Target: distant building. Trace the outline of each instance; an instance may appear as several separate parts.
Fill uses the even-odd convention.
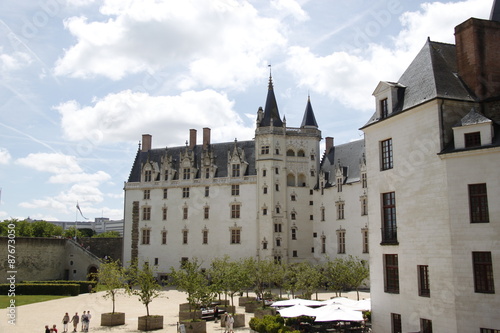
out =
[[[332,137],[326,138],[326,152],[320,152],[319,143],[322,138],[309,98],[300,127],[287,127],[286,119],[280,117],[272,81],[270,76],[265,108],[258,108],[254,140],[219,143],[211,143],[210,128],[203,128],[203,140],[201,144],[196,143],[197,131],[192,128],[186,146],[152,148],[152,135],[144,135],[125,188],[124,263],[135,258],[155,265],[159,274],[168,274],[172,266],[178,267],[181,262],[198,257],[206,268],[214,258],[230,255],[232,259],[253,257],[293,263],[304,261],[317,262],[351,255],[368,260],[367,182],[364,155],[364,144],[362,140],[335,146]]]
[[[367,173],[369,177],[368,197],[370,252],[370,273],[373,332],[472,332],[485,333],[500,332],[500,297],[494,288],[500,286],[500,85],[500,27],[498,6],[493,5],[492,20],[469,19],[455,28],[456,45],[444,44],[428,40],[411,64],[397,82],[380,81],[373,94],[376,101],[376,112],[362,129],[365,133]]]
[[[100,218],[95,218],[94,222],[84,221],[47,221],[47,222],[60,226],[65,230],[72,228],[76,225],[77,229],[92,229],[98,234],[109,231],[114,231],[118,232],[123,237],[123,228],[124,220],[110,220],[109,218],[99,217]],[[31,220],[28,218],[29,222]]]

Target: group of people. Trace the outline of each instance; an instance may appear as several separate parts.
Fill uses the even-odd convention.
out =
[[[90,321],[92,317],[90,311],[84,311],[80,318],[77,311],[70,319],[69,313],[65,313],[62,320],[63,326],[63,333],[67,333],[69,324],[73,323],[73,332],[77,332],[78,325],[81,321],[81,332],[88,332],[89,328]],[[46,325],[46,333],[57,333],[56,325],[53,325],[53,328],[47,331],[48,325]]]
[[[234,318],[232,314],[225,313],[224,316],[226,317],[224,318],[225,324],[225,329],[224,333],[234,333],[233,327],[234,325]]]

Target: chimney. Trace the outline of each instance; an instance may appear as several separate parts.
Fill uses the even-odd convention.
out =
[[[210,144],[210,140],[211,130],[210,128],[203,128],[203,149],[206,150]]]
[[[196,146],[196,137],[197,133],[196,129],[190,129],[190,135],[189,148],[192,149]]]
[[[455,27],[455,36],[457,59],[457,65],[458,73],[461,78],[480,100],[486,99],[500,95],[500,61],[497,60],[500,53],[500,22],[495,21],[472,18]]]
[[[142,137],[142,145],[141,150],[142,152],[146,152],[150,150],[151,150],[152,144],[152,135],[148,134],[143,134]]]
[[[325,138],[326,142],[326,144],[325,151],[327,155],[333,146],[334,144],[334,138],[332,137],[327,137]]]

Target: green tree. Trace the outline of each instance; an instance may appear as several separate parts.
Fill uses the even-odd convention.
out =
[[[78,228],[75,235],[75,227],[73,226],[63,231],[62,237],[69,238],[74,239],[74,238],[76,234],[77,239],[79,238],[83,238],[84,236],[84,235]]]
[[[99,234],[95,234],[91,237],[94,238],[120,238],[122,237],[118,231],[107,231]]]
[[[350,287],[355,289],[357,293],[357,298],[359,301],[359,288],[363,283],[369,276],[369,269],[368,264],[366,260],[359,259],[358,257],[354,257],[350,255],[348,259],[344,262],[347,266],[348,270],[348,279],[347,283],[348,283]]]
[[[266,289],[270,288],[270,286],[273,280],[273,273],[276,264],[274,260],[270,259],[260,260],[255,260],[253,259],[248,262],[251,267],[253,274],[252,275],[256,294],[262,301],[262,307],[265,307],[265,300],[264,296]]]
[[[223,292],[225,296],[225,300],[227,300],[227,296],[229,293],[227,281],[229,272],[229,268],[230,258],[227,254],[222,258],[216,258],[212,260],[208,274],[210,277],[210,281],[213,291],[220,295]]]
[[[154,275],[154,271],[147,262],[144,262],[140,269],[137,261],[133,262],[128,271],[128,276],[130,279],[132,285],[137,288],[130,289],[132,294],[138,296],[140,301],[145,305],[148,317],[149,315],[149,305],[154,299],[160,295],[161,286],[158,283]]]
[[[31,223],[31,225],[32,233],[33,237],[46,237],[61,236],[63,231],[63,229],[61,226],[57,226],[51,223],[44,221],[35,221]]]
[[[324,275],[325,281],[324,281],[327,286],[327,288],[336,292],[338,296],[341,296],[342,290],[345,290],[349,283],[348,274],[349,276],[349,271],[348,267],[345,262],[345,260],[341,258],[337,258],[332,261],[328,257],[328,260],[323,266]]]
[[[119,260],[114,261],[112,260],[108,260],[101,263],[97,273],[91,274],[91,277],[97,278],[98,283],[96,288],[103,289],[106,293],[102,296],[106,299],[111,298],[112,302],[112,313],[115,313],[115,306],[116,296],[121,293],[126,293],[129,291],[128,286],[126,273]]]
[[[302,290],[303,294],[305,298],[310,299],[313,292],[317,291],[321,284],[322,277],[320,272],[318,266],[315,266],[308,262],[302,262],[296,265],[297,271],[297,282],[296,286],[297,290]]]

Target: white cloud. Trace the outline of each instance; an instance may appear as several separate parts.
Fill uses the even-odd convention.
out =
[[[11,156],[8,150],[0,147],[0,164],[9,164],[11,159]]]
[[[37,171],[48,172],[56,174],[69,174],[80,173],[82,170],[78,164],[74,156],[67,155],[60,153],[30,153],[27,157],[21,158],[17,160],[17,163],[30,168],[37,170]]]
[[[380,80],[397,80],[404,70],[422,47],[428,36],[434,41],[454,43],[454,26],[472,16],[477,17],[488,17],[491,4],[481,0],[469,0],[457,3],[423,3],[420,11],[403,13],[400,18],[403,28],[399,35],[394,37],[394,46],[390,48],[372,43],[359,48],[351,49],[350,53],[342,52],[337,52],[324,56],[314,54],[309,48],[294,46],[289,48],[286,63],[287,69],[292,72],[302,86],[306,86],[312,90],[329,96],[350,108],[360,110],[373,110],[373,101],[369,97]]]
[[[18,70],[31,64],[32,60],[30,56],[26,53],[22,52],[15,52],[11,54],[4,53],[0,53],[0,71],[13,71]]]
[[[62,116],[61,123],[65,136],[70,140],[83,140],[90,131],[97,131],[103,142],[136,141],[145,133],[149,133],[165,145],[178,145],[188,137],[187,128],[200,129],[209,125],[216,129],[211,133],[214,140],[225,138],[231,140],[235,137],[247,139],[252,137],[254,129],[245,127],[243,121],[233,109],[234,102],[230,101],[225,94],[221,94],[211,90],[184,92],[178,96],[151,96],[145,93],[138,93],[127,90],[114,94],[110,94],[101,99],[94,99],[94,106],[82,106],[74,101],[68,101],[55,107]]]
[[[131,0],[127,1],[115,1],[107,0],[100,8],[101,15],[109,16],[107,20],[90,22],[86,17],[73,17],[65,20],[65,26],[78,40],[56,63],[55,74],[84,78],[96,76],[106,76],[116,81],[129,74],[147,71],[151,73],[166,67],[178,68],[187,63],[191,78],[191,87],[198,84],[243,89],[249,81],[261,76],[268,56],[285,45],[286,41],[280,32],[280,25],[277,19],[261,17],[255,8],[246,1],[226,0],[211,1],[199,0],[164,2]]]
[[[271,2],[271,6],[273,7],[281,13],[285,12],[293,16],[296,20],[301,21],[305,21],[309,19],[309,15],[302,9],[299,3],[298,3],[294,0],[272,0]]]

